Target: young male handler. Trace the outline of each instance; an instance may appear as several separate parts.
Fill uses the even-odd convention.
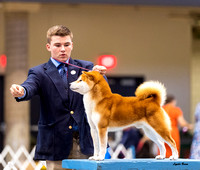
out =
[[[56,169],[62,169],[61,164],[61,160],[69,158],[75,158],[83,159],[93,154],[93,148],[92,139],[90,133],[90,129],[84,109],[82,95],[71,91],[68,84],[76,80],[84,69],[99,71],[101,74],[105,74],[106,68],[102,66],[95,65],[94,68],[92,62],[80,60],[75,60],[70,57],[73,47],[73,36],[71,31],[66,27],[61,25],[57,25],[50,28],[47,32],[47,41],[46,48],[52,54],[48,62],[37,66],[30,69],[26,81],[20,85],[14,84],[10,87],[11,94],[16,98],[17,102],[21,101],[30,100],[34,95],[39,95],[40,99],[40,118],[38,124],[38,134],[35,155],[34,160],[47,160],[47,170]],[[62,62],[70,63],[68,65],[62,64]]]

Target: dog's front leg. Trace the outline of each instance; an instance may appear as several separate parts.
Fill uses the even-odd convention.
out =
[[[98,140],[99,139],[100,148],[99,157],[98,155],[98,160],[104,160],[106,152],[107,145],[108,135],[108,131],[107,127],[101,128],[100,127],[98,128],[99,132],[98,130],[99,136]]]
[[[93,142],[94,147],[94,151],[93,156],[89,157],[90,160],[96,160],[98,158],[99,152],[99,146],[98,135],[98,131],[96,126],[92,120],[91,121],[91,117],[89,117],[88,120],[90,127],[91,135]]]
[[[96,160],[98,158],[99,150],[99,145],[98,136],[98,132],[95,126],[94,125],[91,129],[91,134],[93,141],[94,148],[94,152],[93,156],[88,159],[92,160]]]

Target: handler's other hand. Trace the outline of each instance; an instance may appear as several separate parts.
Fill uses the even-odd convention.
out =
[[[15,97],[22,97],[24,94],[24,88],[21,86],[16,84],[12,84],[11,89],[10,87],[10,91],[14,98]]]
[[[93,71],[98,71],[100,74],[105,75],[107,70],[107,68],[103,66],[97,65],[96,64],[93,68]]]

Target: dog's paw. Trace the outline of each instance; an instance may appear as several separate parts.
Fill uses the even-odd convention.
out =
[[[90,159],[89,160],[101,161],[104,160],[104,157],[100,156],[92,156],[88,158]]]
[[[105,159],[103,158],[106,156],[98,156],[97,159],[97,161],[101,161]]]
[[[173,155],[168,158],[171,160],[177,160],[178,158],[178,156],[175,156]]]
[[[92,156],[87,159],[91,160],[96,160],[97,156]]]
[[[155,159],[160,160],[166,159],[165,158],[165,157],[161,155],[157,155],[155,158]]]

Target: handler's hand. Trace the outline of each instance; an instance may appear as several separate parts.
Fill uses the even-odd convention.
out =
[[[12,84],[11,89],[10,87],[10,91],[14,98],[15,97],[22,97],[24,94],[24,88],[21,86],[16,84]]]
[[[98,71],[100,74],[105,75],[107,70],[107,68],[103,66],[97,65],[96,64],[93,68],[93,71]]]

